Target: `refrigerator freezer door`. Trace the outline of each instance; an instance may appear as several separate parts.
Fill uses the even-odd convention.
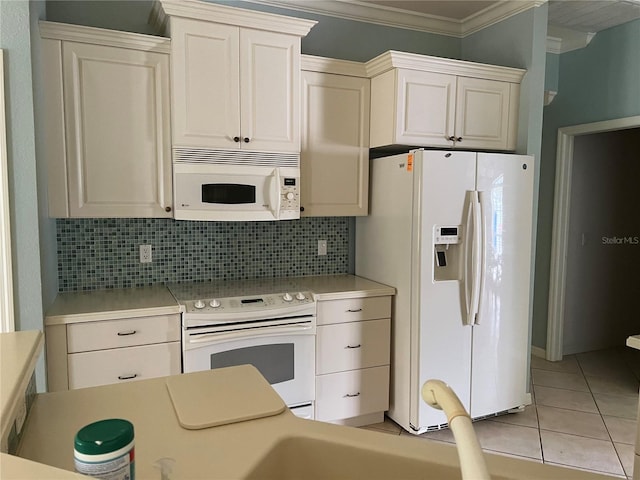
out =
[[[412,423],[421,430],[446,423],[446,417],[443,412],[434,409],[421,400],[420,389],[428,379],[439,379],[448,384],[457,394],[467,409],[470,405],[471,351],[472,326],[466,325],[466,306],[463,271],[456,278],[436,280],[435,269],[442,268],[437,266],[434,250],[436,227],[444,225],[466,225],[469,194],[475,189],[476,163],[476,153],[470,152],[423,151],[421,156],[416,156],[415,169],[421,180],[419,204],[421,213],[414,228],[419,232],[419,286],[418,301],[414,303],[419,345],[414,348],[418,369],[412,381]],[[469,232],[462,229],[462,245]],[[466,259],[460,259],[459,265],[462,271]],[[465,256],[461,247],[456,254]],[[454,254],[450,245],[450,257]]]
[[[392,336],[394,343],[391,360],[391,388],[389,416],[406,429],[410,429],[409,419],[410,375],[413,369],[412,334],[412,266],[415,262],[414,233],[414,175],[413,164],[408,164],[408,154],[394,156],[372,160],[370,166],[371,195],[370,200],[370,215],[356,218],[356,274],[395,287],[397,292],[393,302]]]
[[[484,236],[483,278],[477,325],[473,327],[472,374],[471,389],[472,393],[470,415],[475,418],[503,411],[527,403],[527,380],[531,258],[532,213],[534,162],[532,157],[500,154],[488,154],[478,153],[477,184],[480,198]]]

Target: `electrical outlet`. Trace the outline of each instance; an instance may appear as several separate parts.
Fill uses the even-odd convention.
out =
[[[327,255],[327,241],[325,240],[318,240],[318,256]]]
[[[140,245],[139,247],[139,251],[140,263],[151,263],[152,261],[152,246],[150,245]]]

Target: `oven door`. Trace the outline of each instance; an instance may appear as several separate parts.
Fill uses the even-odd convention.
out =
[[[315,326],[311,321],[294,325],[289,324],[220,332],[215,330],[221,327],[187,329],[183,330],[183,369],[185,373],[245,364],[252,364],[257,368],[286,403],[290,407],[315,401]]]

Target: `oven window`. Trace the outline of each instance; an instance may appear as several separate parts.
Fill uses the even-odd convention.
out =
[[[212,183],[201,185],[202,193],[202,202],[216,204],[256,204],[256,189],[255,185],[224,183]]]
[[[247,347],[211,354],[210,359],[212,369],[247,364],[255,366],[271,385],[295,379],[294,378],[294,343],[285,343],[283,344],[272,344]]]

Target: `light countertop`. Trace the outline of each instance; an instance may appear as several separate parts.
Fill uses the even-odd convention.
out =
[[[176,314],[180,313],[179,306],[170,291],[164,286],[152,286],[127,289],[115,289],[60,293],[46,313],[45,326],[71,323],[155,315]]]
[[[396,291],[395,288],[372,281],[359,276],[349,275],[334,275],[332,276],[325,276],[303,277],[299,279],[301,289],[313,292],[314,298],[318,301],[333,300],[337,299],[382,296],[395,295]]]
[[[0,360],[1,364],[0,381],[0,432],[3,439],[10,428],[16,416],[18,409],[23,406],[24,394],[35,367],[36,362],[43,347],[43,333],[35,330],[6,333],[0,334]]]
[[[382,296],[395,294],[395,288],[352,275],[340,275],[254,279],[177,284],[124,289],[115,289],[60,293],[46,313],[45,326],[94,321],[180,313],[180,307],[175,297],[183,299],[209,298],[214,291],[218,297],[303,291],[311,291],[317,301],[350,298]],[[197,298],[189,298],[195,294]]]
[[[136,382],[38,395],[26,425],[24,438],[19,453],[22,457],[66,470],[73,470],[73,439],[75,432],[88,423],[105,418],[126,418],[135,425],[136,477],[140,479],[160,478],[160,471],[154,464],[161,458],[174,459],[171,480],[196,479],[279,478],[330,478],[359,476],[355,472],[362,478],[424,478],[426,473],[437,479],[460,478],[457,453],[454,446],[428,441],[417,441],[409,438],[298,418],[288,411],[257,419],[196,430],[181,428],[167,386],[167,377]],[[487,464],[493,478],[544,479],[602,479],[610,477],[503,456],[486,454]],[[213,379],[219,370],[182,375],[197,379],[191,388],[196,396],[206,375]],[[247,387],[248,378],[240,372],[226,382],[228,391]],[[271,388],[264,382],[251,384],[251,388],[259,398],[261,388]],[[211,398],[198,403],[205,409],[223,399]],[[373,466],[366,459],[377,461],[380,465]],[[25,475],[21,478],[42,478]],[[335,469],[331,475],[325,469]],[[218,393],[224,398],[225,390]]]

